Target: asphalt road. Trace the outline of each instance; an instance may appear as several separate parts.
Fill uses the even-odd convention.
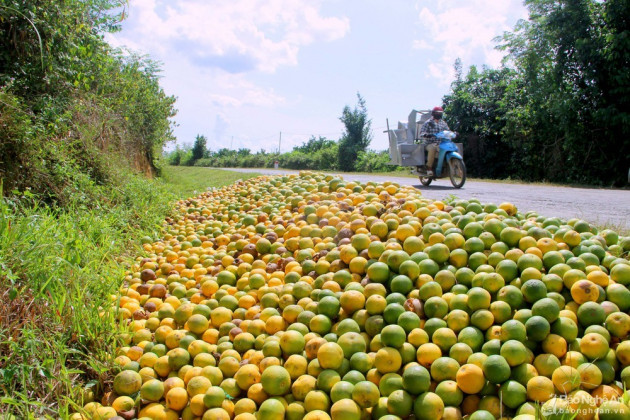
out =
[[[394,181],[402,185],[410,185],[420,190],[425,197],[438,200],[444,199],[452,195],[464,199],[477,198],[483,203],[494,203],[511,202],[522,212],[535,211],[540,215],[548,217],[559,217],[563,219],[579,218],[599,226],[604,226],[627,232],[630,231],[630,190],[589,188],[580,188],[534,184],[522,184],[467,180],[464,186],[459,190],[452,187],[449,179],[436,180],[428,187],[421,185],[417,178],[354,174],[344,174],[343,179],[364,182],[373,181],[377,182]],[[226,170],[242,172],[255,172],[263,174],[276,175],[299,172],[291,170],[231,168]]]

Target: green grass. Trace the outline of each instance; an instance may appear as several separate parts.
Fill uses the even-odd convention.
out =
[[[630,229],[625,227],[618,223],[605,223],[603,224],[597,224],[593,225],[601,232],[603,230],[607,229],[612,230],[616,232],[621,236],[630,236]]]
[[[232,172],[225,170],[212,169],[201,167],[171,166],[165,166],[162,170],[162,178],[165,183],[182,198],[194,196],[204,191],[209,187],[211,187],[230,184],[240,179],[248,179],[260,175],[255,173],[242,173]]]
[[[106,311],[123,278],[131,259],[142,254],[140,239],[144,236],[159,237],[164,217],[170,213],[174,200],[189,197],[210,187],[217,187],[256,175],[198,168],[167,168],[163,179],[151,180],[138,176],[122,176],[115,186],[91,186],[87,199],[79,199],[62,209],[54,209],[41,204],[28,193],[0,200],[0,413],[18,418],[65,418],[73,409],[73,405],[92,391],[97,395],[111,379],[112,361],[120,329],[110,311]]]

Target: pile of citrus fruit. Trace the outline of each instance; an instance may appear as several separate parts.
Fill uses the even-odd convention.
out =
[[[521,214],[509,203],[484,205],[475,200],[443,202],[424,199],[418,190],[393,184],[347,182],[329,175],[305,172],[297,176],[261,177],[211,191],[178,203],[174,215],[168,218],[162,240],[144,239],[145,256],[138,258],[113,304],[130,331],[115,360],[119,370],[101,403],[89,402],[75,418],[257,420],[462,419],[630,419],[630,347],[630,262],[630,240],[608,230],[599,231],[584,221],[542,217],[534,213]]]

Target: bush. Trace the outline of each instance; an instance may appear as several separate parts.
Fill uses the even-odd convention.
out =
[[[379,152],[368,150],[369,151],[359,152],[355,166],[355,170],[361,172],[383,172],[390,171],[395,167],[387,164],[391,160],[388,153],[384,151]]]
[[[338,170],[338,161],[337,157],[339,149],[338,143],[334,143],[329,145],[328,147],[319,149],[315,154],[316,167],[312,169],[327,170]]]
[[[267,156],[264,154],[257,153],[255,154],[249,155],[242,158],[241,163],[240,161],[242,167],[259,168],[265,167],[266,165]]]
[[[194,166],[203,167],[213,167],[214,159],[210,158],[203,158],[196,161],[195,160]]]
[[[281,155],[277,153],[272,153],[274,154],[267,154],[265,158],[265,162],[264,167],[267,168],[274,168],[275,164],[275,161],[279,161]]]
[[[178,147],[175,150],[164,154],[163,157],[169,165],[174,166],[178,166],[181,164],[182,156],[184,153],[184,151]]]
[[[182,152],[180,160],[180,165],[185,166],[193,166],[195,163],[195,161],[192,150],[187,150]]]
[[[317,166],[313,155],[309,155],[301,152],[292,151],[294,152],[286,153],[281,155],[279,161],[280,166],[284,168],[295,169],[313,169]]]

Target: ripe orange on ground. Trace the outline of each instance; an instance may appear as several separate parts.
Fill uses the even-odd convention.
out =
[[[468,394],[476,394],[482,390],[486,382],[482,369],[478,366],[474,364],[465,364],[458,369],[456,376],[456,380],[457,384],[462,391]]]

